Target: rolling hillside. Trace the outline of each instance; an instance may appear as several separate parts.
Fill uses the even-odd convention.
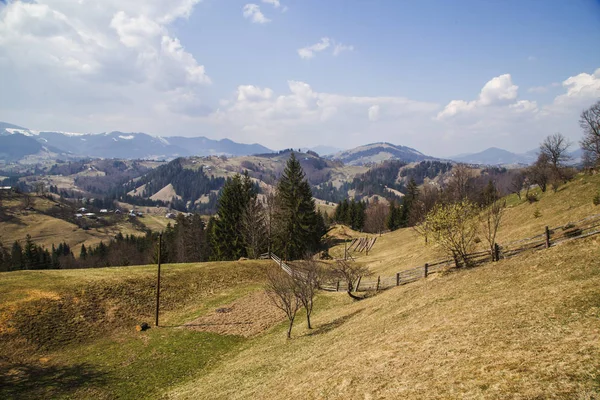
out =
[[[594,236],[477,267],[434,274],[425,279],[385,291],[361,301],[353,301],[344,293],[319,292],[312,319],[315,328],[309,331],[300,312],[290,340],[285,340],[283,320],[260,295],[265,268],[275,267],[271,261],[247,261],[164,266],[162,327],[138,333],[132,327],[139,322],[152,322],[156,266],[64,271],[22,271],[3,274],[0,288],[0,397],[104,398],[129,397],[200,399],[285,398],[295,399],[316,398],[595,398],[600,392],[600,338],[597,327],[600,316],[600,264],[598,260],[599,236]],[[499,232],[500,243],[539,233],[544,226],[562,225],[600,211],[590,200],[600,188],[600,176],[581,176],[557,192],[540,193],[538,203],[530,204],[507,197],[509,208]],[[440,256],[432,245],[425,246],[411,229],[403,229],[380,236],[369,255],[355,254],[359,263],[369,266],[375,275],[385,276]],[[365,236],[344,227],[337,227],[328,234],[338,238]],[[330,253],[338,256],[344,249],[340,243]],[[541,216],[533,217],[533,209],[540,209]]]

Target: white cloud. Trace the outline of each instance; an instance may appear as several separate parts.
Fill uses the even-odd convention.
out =
[[[263,13],[260,11],[260,7],[256,4],[246,4],[243,9],[243,16],[248,19],[252,22],[262,24],[270,22],[271,20],[265,17]]]
[[[354,49],[355,48],[351,45],[344,45],[340,43],[339,43],[335,45],[333,53],[334,56],[338,56],[340,54],[345,51],[353,51]]]
[[[3,83],[3,91],[11,96],[0,96],[0,109],[4,115],[23,116],[26,123],[34,113],[38,118],[61,124],[68,120],[76,130],[90,130],[90,123],[101,129],[114,129],[113,121],[123,123],[121,130],[147,117],[149,111],[162,110],[167,113],[178,113],[201,108],[204,86],[212,82],[206,70],[171,31],[170,24],[178,19],[188,17],[199,0],[174,0],[166,2],[161,0],[106,0],[101,2],[45,0],[38,0],[34,3],[18,1],[10,2],[0,7],[0,75],[12,78]],[[204,104],[204,115],[209,112]]]
[[[453,100],[438,114],[437,119],[441,120],[454,117],[460,114],[473,112],[479,109],[492,106],[504,106],[513,104],[517,97],[518,87],[512,83],[511,74],[505,74],[493,78],[485,84],[481,91],[477,100],[470,101],[460,100]]]
[[[374,105],[368,108],[368,117],[370,121],[376,121],[379,119],[380,113],[380,106],[378,105]]]
[[[348,141],[348,132],[363,132],[363,142],[374,138],[369,135],[372,121],[378,121],[378,127],[384,127],[383,131],[378,131],[380,140],[396,141],[400,140],[395,135],[397,126],[403,126],[403,135],[417,134],[414,128],[420,120],[430,120],[430,116],[438,110],[439,106],[434,103],[420,102],[401,97],[381,97],[349,96],[315,91],[308,83],[290,80],[288,84],[288,93],[277,95],[270,89],[249,85],[239,86],[235,98],[221,103],[222,107],[207,118],[217,131],[239,132],[238,140],[255,141],[258,134],[267,143],[274,148],[322,142],[333,135],[342,141]],[[385,108],[385,115],[381,112]]]
[[[331,41],[328,37],[324,37],[317,43],[297,50],[300,57],[304,59],[310,59],[314,57],[316,52],[320,52],[330,47]]]
[[[567,92],[555,98],[554,103],[556,105],[562,105],[566,106],[571,105],[578,105],[584,102],[594,101],[600,97],[600,68],[599,68],[591,74],[585,73],[581,73],[575,76],[570,77],[562,82],[563,87]]]
[[[280,6],[280,1],[278,0],[262,0],[263,3],[271,4],[272,5],[276,8],[279,8]]]

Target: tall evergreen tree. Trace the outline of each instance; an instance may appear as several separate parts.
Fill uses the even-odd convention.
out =
[[[418,187],[413,177],[411,178],[407,186],[406,192],[403,198],[403,204],[401,212],[400,222],[400,226],[405,227],[409,225],[411,211],[416,204],[419,194]]]
[[[277,201],[279,206],[277,210],[277,233],[274,245],[275,251],[285,259],[300,259],[309,251],[317,251],[320,240],[320,229],[317,222],[317,215],[311,189],[300,164],[292,152],[277,187]]]
[[[24,264],[23,251],[22,247],[19,243],[18,241],[15,241],[11,249],[11,263],[12,265],[11,270],[20,270],[24,269]]]
[[[241,228],[242,217],[245,210],[250,201],[254,201],[256,197],[255,189],[246,171],[243,177],[238,174],[227,180],[222,190],[219,200],[217,216],[215,223],[213,242],[213,257],[218,260],[234,260],[247,255],[243,232]]]

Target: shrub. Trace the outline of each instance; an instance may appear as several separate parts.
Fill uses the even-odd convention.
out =
[[[600,192],[596,193],[596,194],[593,199],[593,203],[595,206],[600,205]]]
[[[534,218],[538,218],[542,216],[541,212],[540,212],[539,208],[536,207],[536,208],[533,214]]]
[[[527,194],[527,201],[531,204],[538,201],[537,195],[532,193],[528,193],[530,194]]]

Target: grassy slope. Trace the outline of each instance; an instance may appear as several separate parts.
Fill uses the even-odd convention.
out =
[[[507,242],[542,234],[545,226],[555,227],[565,225],[569,222],[578,221],[590,215],[600,214],[600,207],[594,206],[592,202],[593,197],[600,189],[600,174],[592,176],[586,175],[580,175],[574,180],[561,187],[558,192],[554,193],[550,190],[545,193],[537,192],[539,201],[530,205],[525,199],[520,201],[514,193],[506,198],[507,208],[500,227],[497,240],[500,244]],[[424,242],[412,228],[406,228],[385,234],[378,238],[376,243],[368,256],[364,253],[352,253],[358,262],[365,264],[377,275],[388,276],[393,276],[396,272],[422,265],[427,262],[446,257],[433,246],[429,245],[425,246]],[[343,257],[344,245],[340,244],[329,251],[331,255],[337,257]],[[371,237],[377,235],[353,233],[347,237]],[[534,212],[538,208],[542,217],[534,218]],[[484,250],[484,242],[478,248]]]
[[[302,322],[295,328],[293,341],[285,341],[282,329],[277,329],[243,346],[243,350],[198,379],[171,392],[173,398],[239,399],[246,398],[518,398],[592,398],[600,392],[600,263],[597,256],[600,239],[595,237],[473,269],[456,272],[393,289],[363,301],[353,303],[344,295],[334,294],[322,295],[314,315],[315,330],[310,333]]]
[[[120,232],[124,235],[130,234],[141,235],[146,234],[126,219],[110,226],[85,230],[70,222],[44,214],[38,211],[45,211],[51,209],[55,203],[45,198],[31,196],[32,201],[31,205],[36,211],[24,211],[19,197],[3,201],[3,206],[11,219],[0,222],[0,240],[5,246],[9,246],[16,240],[24,240],[27,234],[31,235],[35,243],[49,248],[54,244],[64,241],[74,249],[74,253],[78,255],[79,246],[83,243],[87,246],[96,245],[102,241],[107,242]],[[151,215],[138,220],[152,230],[163,230],[168,222],[164,215],[160,216]]]
[[[134,330],[136,323],[153,322],[156,266],[54,271],[22,271],[3,274],[0,283],[0,397],[55,398],[71,397],[126,398],[156,396],[166,388],[195,376],[212,367],[220,357],[238,347],[245,339],[183,329],[180,325],[257,289],[262,281],[265,262],[242,262],[164,265],[161,287],[161,328],[139,333]]]

